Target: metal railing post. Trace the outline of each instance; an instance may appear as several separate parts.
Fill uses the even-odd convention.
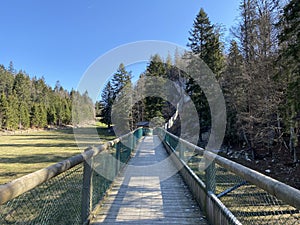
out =
[[[110,179],[113,180],[117,173],[116,170],[116,161],[113,156],[112,153],[109,158],[109,164],[110,170],[109,168],[110,172]]]
[[[92,207],[92,198],[93,188],[92,184],[93,174],[93,157],[91,157],[91,158],[84,161],[83,178],[82,198],[81,217],[82,224],[86,223],[91,211]],[[91,149],[89,148],[85,150],[85,152]]]
[[[117,174],[120,169],[120,157],[121,159],[120,154],[120,149],[119,145],[121,144],[117,143],[115,146],[116,150],[116,172]]]
[[[177,146],[177,147],[179,150],[179,158],[182,160],[184,160],[184,150],[183,146],[184,146],[179,140]]]
[[[169,140],[169,136],[166,132],[165,134],[165,142],[170,145]]]
[[[133,143],[133,149],[135,149],[136,145],[137,138],[136,137],[136,133],[135,131],[132,135]]]
[[[128,138],[129,138],[129,147],[130,149],[128,157],[130,156],[133,151],[134,147],[134,138],[133,134],[130,134]]]

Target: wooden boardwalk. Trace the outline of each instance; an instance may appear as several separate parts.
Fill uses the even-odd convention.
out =
[[[135,157],[133,157],[121,175],[115,181],[113,187],[105,201],[100,211],[90,223],[94,225],[99,224],[140,224],[144,225],[151,224],[199,224],[201,225],[208,224],[204,218],[200,209],[186,186],[169,159],[165,150],[157,136],[146,136],[139,145]]]

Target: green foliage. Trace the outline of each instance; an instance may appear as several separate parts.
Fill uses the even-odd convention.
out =
[[[108,125],[108,128],[110,128],[111,124],[111,116],[112,106],[114,98],[113,88],[112,88],[110,80],[106,85],[103,91],[102,90],[101,99],[102,99],[101,103],[103,106],[103,108],[101,116],[101,122],[102,122]]]
[[[44,106],[40,103],[34,103],[34,104],[31,111],[32,115],[31,116],[31,126],[34,127],[44,127],[47,123],[47,114]]]
[[[298,139],[300,124],[300,98],[299,100],[300,92],[300,65],[299,61],[300,55],[300,43],[299,39],[300,35],[300,23],[299,19],[300,11],[300,1],[292,0],[285,6],[283,14],[280,19],[278,25],[281,29],[280,35],[278,35],[280,47],[280,53],[278,57],[278,60],[280,68],[280,72],[278,77],[278,81],[281,82],[282,89],[285,93],[284,98],[281,105],[283,110],[282,111],[283,118],[287,128],[286,131],[290,136],[290,141],[289,145],[291,152],[294,152],[294,163],[298,160],[295,147],[298,145]]]
[[[83,94],[81,94],[77,91],[72,90],[71,93],[71,99],[70,104],[72,101],[72,109],[68,102],[64,102],[63,104],[65,109],[65,113],[63,119],[67,121],[70,115],[68,115],[68,107],[70,107],[70,113],[72,110],[72,124],[75,125],[83,125],[90,122],[94,120],[94,106],[91,99],[89,97],[87,91]]]
[[[280,58],[280,62],[283,69],[281,70],[283,78],[286,78],[287,84],[287,103],[295,105],[295,110],[300,112],[300,102],[299,98],[300,94],[300,65],[299,61],[300,55],[300,40],[299,42],[300,34],[300,24],[299,19],[300,9],[300,5],[299,1],[291,0],[284,9],[284,13],[281,18],[280,23],[281,27],[283,27],[282,31],[279,36],[280,46],[281,44]]]
[[[151,60],[147,68],[144,87],[145,88],[145,92],[148,96],[144,99],[145,103],[145,120],[150,121],[152,118],[157,117],[163,117],[163,107],[165,106],[166,102],[163,91],[164,89],[165,78],[167,77],[167,68],[168,64],[165,64],[162,60],[159,55],[154,55],[151,59]]]
[[[96,101],[95,106],[95,116],[97,117],[101,117],[102,112],[103,108],[102,102],[100,101]]]
[[[219,39],[220,39],[220,34],[218,30],[214,25],[212,25],[205,11],[201,8],[194,22],[192,30],[190,32],[189,42],[188,45],[193,53],[198,55],[202,61],[203,60],[216,76],[218,78],[220,78],[222,71],[224,67],[223,46]],[[198,112],[199,119],[201,129],[205,130],[210,127],[211,121],[209,105],[205,95],[203,91],[194,79],[190,78],[186,85],[186,89],[187,93],[191,96],[192,101],[193,101]],[[201,142],[202,137],[200,132],[199,138]],[[193,61],[191,64],[191,69],[193,66]]]
[[[128,132],[132,126],[132,115],[131,108],[132,88],[131,79],[132,77],[131,72],[126,71],[124,64],[121,63],[117,71],[112,78],[106,85],[102,92],[101,97],[102,112],[101,113],[101,122],[107,124],[109,128],[112,124],[112,122],[116,123],[115,125],[115,129],[118,129],[119,134]]]
[[[6,125],[7,117],[7,112],[8,104],[6,96],[4,92],[5,91],[3,91],[0,97],[0,127],[1,127]]]
[[[6,119],[5,128],[10,129],[8,130],[13,130],[18,129],[19,122],[18,113],[18,100],[15,92],[12,93],[14,94],[9,95],[8,98],[8,106],[6,112]]]
[[[190,32],[189,42],[188,45],[191,49],[194,54],[198,54],[200,58],[204,61],[217,77],[219,77],[223,68],[224,68],[223,46],[220,40],[220,35],[219,31],[215,25],[212,25],[208,17],[203,8],[201,8],[194,22],[192,30]]]
[[[12,89],[14,80],[14,78],[13,74],[9,73],[2,64],[1,66],[0,64],[0,93],[4,93],[7,97],[10,93],[11,94]]]
[[[12,61],[8,69],[1,65],[0,66],[0,128],[12,130],[19,129],[26,129],[31,126],[33,127],[42,128],[48,125],[57,125],[72,124],[72,93],[78,95],[76,99],[80,99],[79,105],[82,108],[81,113],[85,115],[84,119],[93,119],[93,104],[87,93],[81,94],[74,91],[69,92],[63,89],[58,80],[54,89],[53,89],[46,84],[44,78],[37,79],[36,77],[30,78],[25,72],[21,71],[16,74]]]
[[[19,105],[18,111],[19,121],[19,129],[25,128],[23,129],[25,129],[29,128],[30,122],[30,117],[29,119],[30,115],[29,112],[28,107],[24,102],[20,102]]]
[[[229,53],[227,59],[227,66],[224,72],[222,81],[221,82],[224,95],[227,107],[227,127],[225,137],[228,144],[238,143],[239,138],[238,137],[238,128],[239,124],[237,116],[238,113],[245,110],[244,107],[243,102],[245,102],[244,95],[245,88],[244,87],[244,79],[242,75],[243,73],[243,57],[240,52],[236,41],[232,41],[230,46]]]

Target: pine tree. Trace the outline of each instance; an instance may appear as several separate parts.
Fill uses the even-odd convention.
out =
[[[44,78],[39,78],[33,77],[32,79],[23,71],[16,73],[12,62],[11,62],[7,71],[4,66],[0,65],[0,113],[0,127],[11,130],[20,129],[26,129],[31,125],[35,127],[43,127],[48,124],[51,125],[57,125],[68,124],[72,122],[72,91],[70,93],[63,88],[57,80],[54,90],[46,84]],[[77,110],[77,114],[75,113],[78,122],[80,123],[78,115],[86,119],[93,119],[94,108],[92,101],[86,93],[81,94],[76,92],[77,97],[82,110]]]
[[[114,123],[114,131],[119,135],[129,133],[133,126],[132,111],[132,86],[130,81],[128,81],[126,85],[122,88],[122,91],[118,93],[114,100],[112,108],[112,116],[111,114],[113,125]]]
[[[100,101],[96,101],[95,106],[95,115],[96,117],[100,117],[102,113],[103,107],[102,102]]]
[[[108,125],[109,128],[114,121],[116,128],[114,129],[118,129],[119,134],[121,133],[128,132],[128,130],[132,128],[132,114],[131,107],[132,95],[131,72],[126,71],[125,65],[121,63],[117,71],[113,76],[111,80],[107,83],[102,93],[101,97],[102,99],[101,104],[103,105],[101,121]]]
[[[189,42],[188,45],[191,49],[193,53],[198,54],[200,58],[204,60],[206,58],[208,49],[207,48],[209,41],[212,38],[213,34],[213,27],[210,22],[208,16],[204,10],[205,9],[201,8],[193,24],[193,29],[189,32],[191,37],[188,38]]]
[[[18,111],[19,121],[19,129],[25,129],[29,128],[30,122],[30,115],[28,110],[28,106],[23,103],[19,103]]]
[[[112,88],[114,93],[114,99],[118,94],[127,84],[131,82],[131,80],[132,76],[130,72],[127,72],[123,63],[121,63],[117,71],[113,76],[112,80],[111,81]]]
[[[205,11],[201,8],[193,23],[193,27],[190,33],[189,41],[188,45],[191,49],[193,53],[198,55],[202,61],[203,60],[216,76],[219,79],[223,70],[224,64],[223,47],[220,41],[220,36],[219,32],[214,25],[212,25]],[[187,93],[191,96],[192,101],[193,101],[198,112],[200,126],[201,128],[199,139],[200,142],[202,142],[202,137],[201,133],[207,130],[211,125],[210,111],[207,99],[203,91],[194,79],[190,78],[187,82],[186,89]],[[190,67],[192,68],[196,66],[193,65],[194,61],[192,61]]]
[[[280,20],[279,25],[281,28],[281,32],[279,36],[280,46],[280,51],[279,60],[281,68],[280,73],[280,78],[284,85],[285,98],[283,102],[284,114],[284,119],[286,124],[288,128],[288,132],[290,136],[290,141],[289,146],[292,153],[293,151],[294,162],[298,161],[296,150],[295,148],[298,144],[298,140],[297,136],[299,132],[300,122],[300,102],[299,98],[300,94],[300,65],[299,61],[300,55],[300,24],[299,20],[300,10],[300,5],[299,1],[292,0],[284,7],[284,12]]]
[[[8,104],[6,96],[4,92],[5,91],[3,91],[0,97],[0,128],[4,127],[6,126],[7,116],[7,112]]]
[[[19,120],[18,122],[19,126],[19,129],[24,128],[26,128],[25,129],[29,127],[30,116],[29,114],[31,102],[30,101],[30,97],[31,93],[30,90],[31,82],[29,76],[25,75],[23,72],[19,72],[15,77],[13,89],[16,94],[18,100],[17,107],[17,112]]]
[[[12,92],[14,80],[14,75],[8,71],[7,71],[3,65],[0,65],[0,93],[4,92],[6,94],[7,98]]]
[[[32,127],[43,128],[47,123],[47,114],[45,110],[45,107],[40,103],[34,103],[34,104],[31,111],[31,125]]]
[[[106,85],[102,92],[101,97],[101,102],[103,106],[101,122],[102,122],[108,125],[108,128],[112,127],[111,126],[111,114],[112,106],[114,99],[114,94],[112,86],[110,80]]]
[[[159,118],[163,118],[163,107],[165,106],[166,102],[164,98],[164,91],[163,93],[164,87],[165,79],[167,76],[167,72],[165,63],[162,60],[159,55],[154,55],[151,59],[146,71],[145,78],[144,85],[146,96],[144,101],[145,109],[145,120],[151,121],[150,120],[155,117]]]
[[[65,111],[64,110],[64,106],[62,98],[58,95],[56,95],[55,98],[55,108],[56,120],[57,118],[56,123],[57,126],[62,126],[62,125],[64,118]]]
[[[8,72],[13,75],[17,72],[16,71],[15,69],[12,61],[10,61],[8,69]]]
[[[244,87],[245,82],[243,75],[243,58],[239,50],[237,42],[233,40],[230,47],[229,52],[227,59],[227,65],[224,73],[222,79],[222,88],[224,95],[227,107],[227,126],[225,139],[229,145],[234,143],[238,143],[238,126],[239,128],[238,119],[239,113],[245,110]]]
[[[133,102],[135,103],[133,106],[133,124],[135,124],[142,121],[145,121],[145,103],[144,99],[145,93],[145,78],[144,80],[145,75],[146,74],[142,73],[139,78],[136,84],[133,88]]]
[[[6,121],[5,128],[9,129],[10,130],[15,130],[17,129],[19,124],[18,111],[18,101],[17,96],[15,92],[12,93],[12,94],[8,96],[8,106],[6,112]]]
[[[222,44],[219,39],[220,39],[220,34],[218,29],[213,25],[211,23],[208,16],[202,7],[199,12],[194,21],[192,30],[190,32],[189,42],[188,45],[191,49],[194,54],[198,54],[199,56],[208,66],[217,77],[220,77],[222,71],[224,66],[223,48]]]

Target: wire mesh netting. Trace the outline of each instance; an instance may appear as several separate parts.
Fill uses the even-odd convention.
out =
[[[82,210],[83,180],[84,162],[62,173],[27,192],[11,200],[0,206],[0,225],[13,224],[53,224],[57,225],[64,224],[82,224]],[[122,141],[109,148],[97,155],[93,157],[92,163],[88,165],[93,169],[91,175],[91,186],[90,201],[93,210],[102,198],[121,168],[130,158],[132,150],[142,136],[141,129],[133,133],[122,138]]]
[[[231,172],[218,164],[213,162],[209,167],[205,168],[205,161],[202,155],[186,144],[175,137],[164,132],[160,132],[160,134],[177,155],[179,157],[188,164],[188,165],[202,181],[206,184],[206,188],[213,192],[221,201],[233,214],[242,224],[249,224],[253,225],[260,224],[266,225],[275,224],[300,224],[300,210],[279,199],[257,186],[246,181],[241,177]]]
[[[92,198],[92,209],[94,209],[97,204],[102,200],[106,191],[107,191],[115,177],[119,174],[118,173],[127,162],[130,158],[132,151],[133,136],[129,135],[128,137],[123,138],[123,140],[112,147],[108,148],[104,153],[98,155],[93,158],[93,168],[94,172],[91,174],[93,175],[92,182],[93,187]]]
[[[31,190],[6,203],[6,204],[0,206],[0,224],[80,224],[81,200],[82,176],[83,169],[82,165],[78,165]]]
[[[245,180],[215,163],[215,176],[210,177],[210,179],[214,184],[215,190],[214,192],[222,202],[236,217],[242,224],[300,224],[300,211],[255,185],[245,181]],[[188,164],[193,171],[206,183],[207,183],[204,170],[203,169],[203,165],[201,165],[202,157],[197,155],[190,159]]]

